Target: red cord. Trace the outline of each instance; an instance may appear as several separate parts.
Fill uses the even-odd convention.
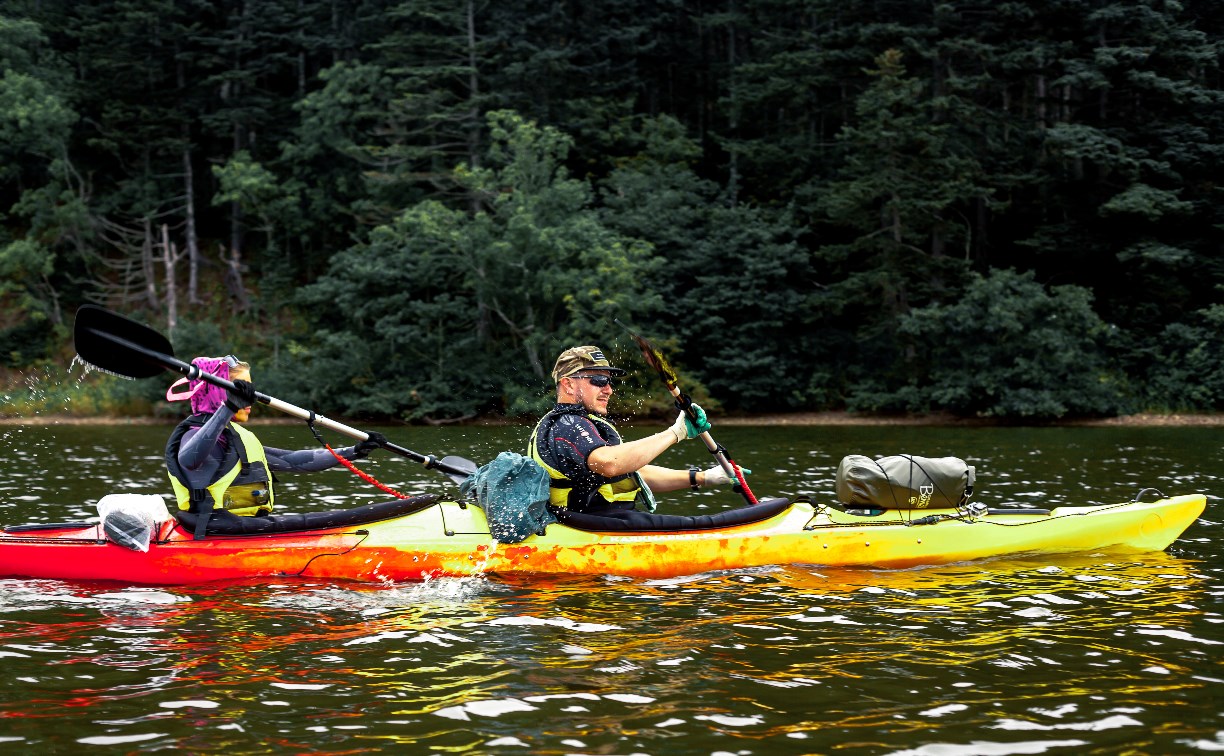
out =
[[[739,485],[741,486],[746,499],[749,501],[750,505],[755,505],[759,503],[757,499],[750,489],[747,483],[739,465],[732,460],[728,460],[732,467]]]
[[[335,456],[337,460],[356,475],[379,489],[400,499],[406,499],[410,497],[385,485],[368,474],[357,468],[351,461],[346,459],[341,456],[329,445],[325,444],[325,448]]]

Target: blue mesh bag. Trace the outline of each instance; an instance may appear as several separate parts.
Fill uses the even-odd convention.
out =
[[[547,526],[558,521],[548,508],[549,496],[549,477],[543,468],[529,458],[515,452],[502,452],[492,461],[480,467],[474,474],[461,484],[460,491],[466,497],[474,497],[485,512],[493,536],[500,543],[518,543],[535,534],[543,535]]]

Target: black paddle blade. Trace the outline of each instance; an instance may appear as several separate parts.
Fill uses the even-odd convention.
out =
[[[126,378],[139,379],[157,376],[167,369],[166,359],[173,359],[173,348],[166,338],[148,326],[95,305],[81,305],[76,314],[73,336],[75,349],[80,359],[94,367]]]
[[[476,463],[463,457],[457,456],[447,456],[439,460],[436,467],[450,477],[457,483],[461,483],[476,473],[478,468]]]

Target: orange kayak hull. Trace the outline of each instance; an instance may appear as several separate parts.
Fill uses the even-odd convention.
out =
[[[393,582],[418,581],[437,577],[511,573],[602,574],[647,578],[668,578],[711,571],[784,564],[808,564],[835,567],[907,568],[1013,555],[1161,551],[1175,541],[1205,510],[1206,496],[1195,494],[1150,501],[1086,507],[1059,507],[1042,513],[1003,513],[966,516],[953,510],[886,513],[872,518],[854,515],[829,507],[798,502],[762,521],[709,530],[645,532],[587,532],[557,523],[517,544],[497,544],[480,507],[445,501],[410,514],[362,524],[295,532],[193,538],[189,530],[175,522],[163,523],[146,553],[108,541],[100,525],[7,530],[0,534],[0,576],[158,585],[181,585],[230,580],[300,578]]]

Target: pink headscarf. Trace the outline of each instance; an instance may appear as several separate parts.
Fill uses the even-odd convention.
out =
[[[193,414],[212,414],[226,401],[227,392],[223,389],[199,379],[191,380],[182,377],[168,389],[166,396],[168,401],[180,401],[190,398]],[[201,370],[227,380],[230,376],[230,364],[227,358],[196,357],[191,363]]]

